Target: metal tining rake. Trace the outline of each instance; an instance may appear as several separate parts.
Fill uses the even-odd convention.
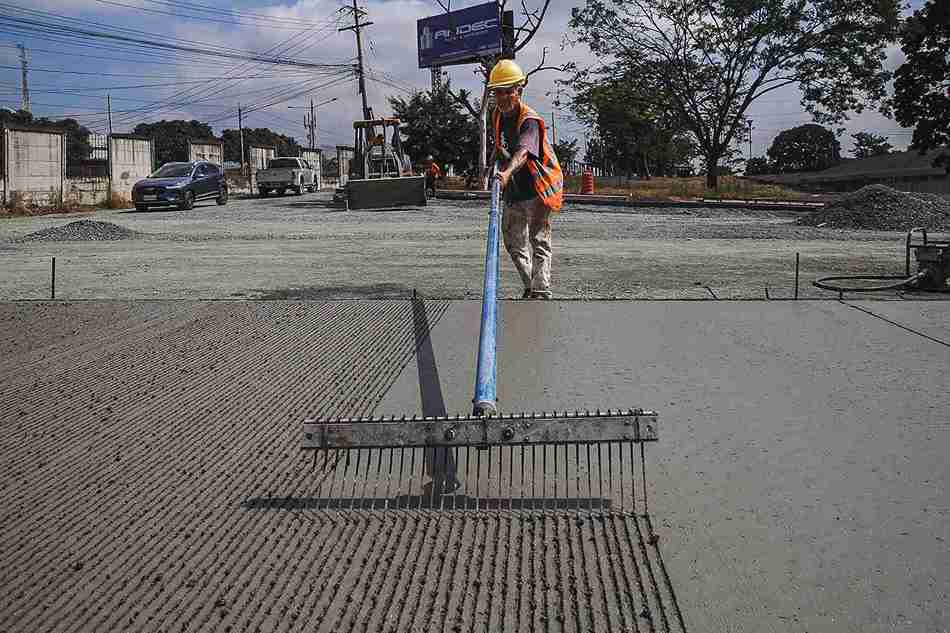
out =
[[[497,163],[493,173],[473,414],[442,417],[420,417],[316,418],[303,421],[303,448],[316,451],[314,462],[320,473],[314,504],[321,509],[467,509],[606,510],[636,511],[639,496],[643,511],[647,510],[644,443],[658,440],[657,413],[636,408],[544,413],[498,414],[496,396],[496,358],[497,286],[499,274],[499,210],[500,184]],[[641,494],[636,493],[638,475]]]

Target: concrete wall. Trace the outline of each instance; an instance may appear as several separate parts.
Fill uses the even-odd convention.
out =
[[[111,183],[112,195],[121,197],[125,202],[131,202],[131,191],[134,184],[139,180],[146,178],[153,170],[154,159],[153,144],[151,140],[117,136],[113,136],[110,140],[111,170]]]
[[[223,144],[198,141],[189,141],[189,161],[204,160],[219,165],[223,165]]]
[[[3,133],[3,172],[4,176],[3,201],[6,205],[17,203],[40,206],[57,206],[62,204],[66,174],[66,137],[64,133],[45,131],[32,131],[4,128]]]
[[[75,178],[67,179],[65,188],[64,201],[67,205],[98,206],[106,205],[109,199],[109,178]]]
[[[302,149],[300,153],[300,157],[309,162],[313,168],[315,173],[315,183],[318,190],[322,188],[323,184],[322,179],[322,173],[321,154],[318,150],[308,149]]]
[[[252,191],[256,189],[257,185],[256,174],[258,170],[266,168],[268,161],[276,156],[276,148],[272,147],[264,147],[251,145],[248,149],[249,161],[250,186]]]

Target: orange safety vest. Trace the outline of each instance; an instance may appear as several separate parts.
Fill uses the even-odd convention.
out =
[[[428,175],[434,178],[437,178],[441,176],[441,170],[435,162],[432,162],[427,169]]]
[[[546,207],[556,212],[560,210],[563,202],[563,175],[556,156],[547,139],[544,119],[528,106],[521,102],[521,108],[517,122],[517,129],[520,129],[525,120],[532,119],[538,121],[542,155],[538,158],[530,157],[526,164],[533,181],[535,191]],[[496,109],[493,123],[495,131],[495,148],[501,147],[501,111]]]

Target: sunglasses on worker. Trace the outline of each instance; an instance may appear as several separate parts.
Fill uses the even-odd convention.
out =
[[[519,90],[519,86],[511,86],[513,87],[501,88],[494,88],[493,91],[496,96],[509,96],[515,94]]]

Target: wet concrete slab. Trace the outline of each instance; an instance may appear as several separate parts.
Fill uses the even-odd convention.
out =
[[[650,508],[688,630],[759,631],[894,631],[941,630],[950,619],[950,501],[946,455],[950,445],[950,391],[946,377],[950,362],[944,302],[798,302],[504,302],[500,318],[498,395],[501,412],[643,406],[660,412],[661,442],[648,448]],[[431,359],[408,365],[377,408],[375,413],[468,413],[471,406],[479,302],[455,302],[431,334]]]
[[[661,416],[660,441],[647,447],[649,518],[612,506],[604,513],[562,503],[559,512],[538,512],[565,490],[521,481],[524,456],[501,453],[503,478],[480,482],[497,501],[472,513],[470,496],[446,513],[426,505],[372,513],[321,507],[321,471],[300,448],[302,419],[306,416],[469,412],[473,381],[479,302],[391,301],[0,303],[0,611],[0,630],[93,631],[530,630],[941,631],[948,620],[948,473],[945,458],[950,442],[946,372],[950,361],[938,302],[502,302],[499,391],[502,411],[634,407],[655,408]],[[513,478],[505,463],[529,502],[497,503]],[[491,455],[469,450],[460,464],[493,464]],[[421,479],[414,482],[405,504],[420,502]],[[392,504],[392,495],[373,489],[371,497]],[[567,487],[575,499],[586,491],[576,481]]]

